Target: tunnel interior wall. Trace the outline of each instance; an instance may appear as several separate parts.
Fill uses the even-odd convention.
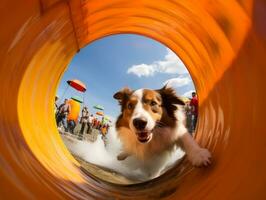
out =
[[[70,0],[43,0],[13,1],[3,0],[0,7],[0,81],[0,89],[2,96],[0,103],[0,170],[1,177],[0,186],[0,196],[4,199],[22,198],[45,199],[106,199],[112,197],[118,199],[156,199],[161,198],[178,199],[212,199],[216,198],[229,199],[265,199],[266,195],[264,188],[266,181],[264,170],[266,166],[265,156],[266,152],[264,118],[265,109],[264,78],[266,74],[265,47],[265,1],[260,0],[234,1],[184,1],[158,0],[156,4],[149,0],[138,1],[106,0],[102,1],[92,0],[88,1]],[[209,148],[213,155],[213,165],[207,169],[194,169],[185,161],[159,178],[146,183],[129,186],[122,186],[111,184],[82,172],[78,163],[69,153],[61,140],[56,128],[53,111],[53,102],[58,83],[68,64],[78,51],[90,43],[105,36],[125,33],[138,34],[152,38],[162,43],[177,53],[186,65],[196,86],[200,102],[200,116],[197,128],[196,139],[201,145]]]

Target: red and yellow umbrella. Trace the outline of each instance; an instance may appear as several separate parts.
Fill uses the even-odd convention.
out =
[[[86,85],[82,82],[79,80],[73,79],[75,80],[68,80],[67,83],[72,87],[77,90],[81,92],[85,92],[86,90]]]

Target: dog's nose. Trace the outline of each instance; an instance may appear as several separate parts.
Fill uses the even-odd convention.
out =
[[[145,129],[146,125],[147,125],[147,121],[145,119],[141,118],[137,118],[133,120],[133,124],[137,130],[141,130]]]

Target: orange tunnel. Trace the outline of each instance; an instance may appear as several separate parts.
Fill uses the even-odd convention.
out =
[[[266,199],[266,157],[265,101],[266,51],[266,2],[262,0],[155,0],[27,0],[23,1],[13,0],[2,0],[0,7],[0,89],[1,93],[0,112],[0,199],[161,199]],[[197,89],[200,102],[200,117],[197,129],[196,139],[201,145],[210,149],[213,155],[213,165],[206,169],[194,169],[185,161],[157,179],[137,185],[125,186],[111,184],[84,173],[64,145],[56,129],[53,111],[53,102],[59,80],[73,56],[82,48],[97,39],[110,35],[121,33],[131,33],[143,35],[159,41],[177,53],[189,69]]]

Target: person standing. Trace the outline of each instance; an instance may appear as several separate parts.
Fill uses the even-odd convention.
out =
[[[89,112],[87,107],[85,105],[83,109],[82,108],[82,113],[80,121],[81,125],[81,129],[79,133],[78,139],[81,140],[82,140],[84,132],[84,130],[87,124],[88,124],[89,116]]]
[[[56,94],[55,99],[54,106],[54,110],[55,116],[57,113],[59,108],[58,104],[57,100],[58,101],[59,98]]]
[[[56,120],[57,124],[57,126],[59,126],[61,122],[62,122],[62,123],[64,127],[65,131],[68,131],[67,119],[68,115],[71,111],[71,107],[69,103],[68,104],[68,99],[65,99],[63,104],[60,105],[58,109],[58,112]]]
[[[190,99],[189,101],[185,102],[184,111],[185,109],[186,119],[186,126],[188,130],[188,131],[191,135],[193,131],[192,130],[192,124],[191,126],[192,116],[190,103]]]
[[[95,116],[93,119],[93,128],[96,129],[97,118]]]
[[[106,127],[106,133],[108,133],[110,126],[107,122]]]
[[[198,100],[196,92],[192,92],[192,98],[190,102],[191,110],[191,131],[194,132],[195,130],[198,117]]]
[[[107,126],[104,124],[103,124],[100,130],[101,132],[102,137],[101,137],[104,143],[104,146],[108,145],[107,144],[107,140],[106,136],[107,132]]]
[[[88,117],[88,125],[87,134],[91,132],[91,130],[93,127],[93,122],[94,118],[92,114]]]

